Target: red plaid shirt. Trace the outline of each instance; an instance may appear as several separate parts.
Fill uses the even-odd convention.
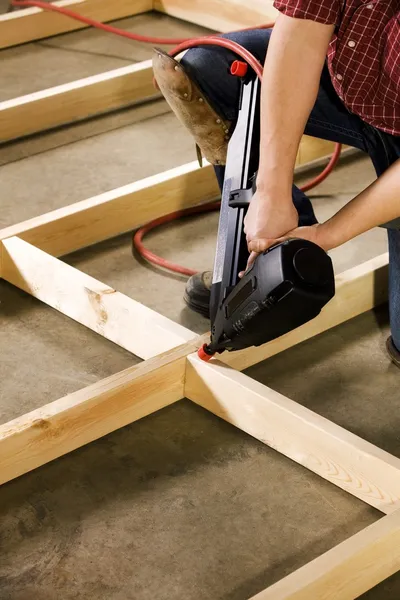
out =
[[[333,84],[339,96],[350,111],[358,115],[366,122],[392,135],[400,136],[400,0],[275,0],[274,5],[279,11],[290,17],[313,20],[322,23],[336,25],[335,33],[330,44],[328,54],[328,64]]]

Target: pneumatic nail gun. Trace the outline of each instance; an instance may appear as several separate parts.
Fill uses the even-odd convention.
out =
[[[255,191],[259,157],[260,123],[260,82],[254,75],[246,74],[242,78],[238,121],[229,144],[222,198],[210,307],[211,327],[211,341],[198,351],[202,360],[208,360],[218,352],[239,350],[252,346],[258,346],[279,337],[316,317],[335,294],[334,274],[331,259],[323,249],[310,241],[299,239],[290,239],[271,248],[259,255],[250,269],[239,279],[238,274],[246,268],[248,253],[246,239],[243,229],[245,215]]]

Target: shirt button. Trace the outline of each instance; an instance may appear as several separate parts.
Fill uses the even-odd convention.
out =
[[[341,74],[337,74],[336,77],[337,80],[342,81],[343,77]]]
[[[352,40],[351,39],[348,43],[348,45],[350,48],[354,48],[356,46],[356,42]]]
[[[373,9],[374,7],[374,5],[372,4],[368,4],[366,7],[369,9]]]

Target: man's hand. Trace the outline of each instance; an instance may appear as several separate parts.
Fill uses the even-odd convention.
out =
[[[246,270],[251,266],[259,254],[272,246],[283,242],[289,239],[295,238],[308,240],[318,245],[326,250],[330,249],[323,235],[324,229],[321,224],[316,224],[312,226],[296,227],[284,235],[277,238],[255,240],[249,244],[249,248],[250,254],[247,265]],[[241,272],[238,276],[242,277],[245,272]]]
[[[271,198],[257,190],[251,201],[244,223],[244,229],[250,255],[248,267],[253,263],[257,255],[271,246],[279,238],[283,236],[287,233],[297,228],[298,224],[298,214],[296,209],[293,204],[291,194],[280,201],[278,197]]]
[[[244,223],[244,231],[246,235],[249,251],[254,250],[253,245],[255,244],[260,248],[259,253],[269,247],[267,244],[263,249],[263,243],[269,244],[267,240],[276,239],[294,229],[298,226],[298,214],[296,209],[293,204],[291,196],[280,199],[276,197],[273,198],[258,191],[257,190],[251,201]]]

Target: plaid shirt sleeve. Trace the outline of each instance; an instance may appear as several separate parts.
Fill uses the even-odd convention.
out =
[[[289,17],[312,20],[324,24],[338,24],[341,11],[341,0],[274,0],[274,7],[282,13]]]

